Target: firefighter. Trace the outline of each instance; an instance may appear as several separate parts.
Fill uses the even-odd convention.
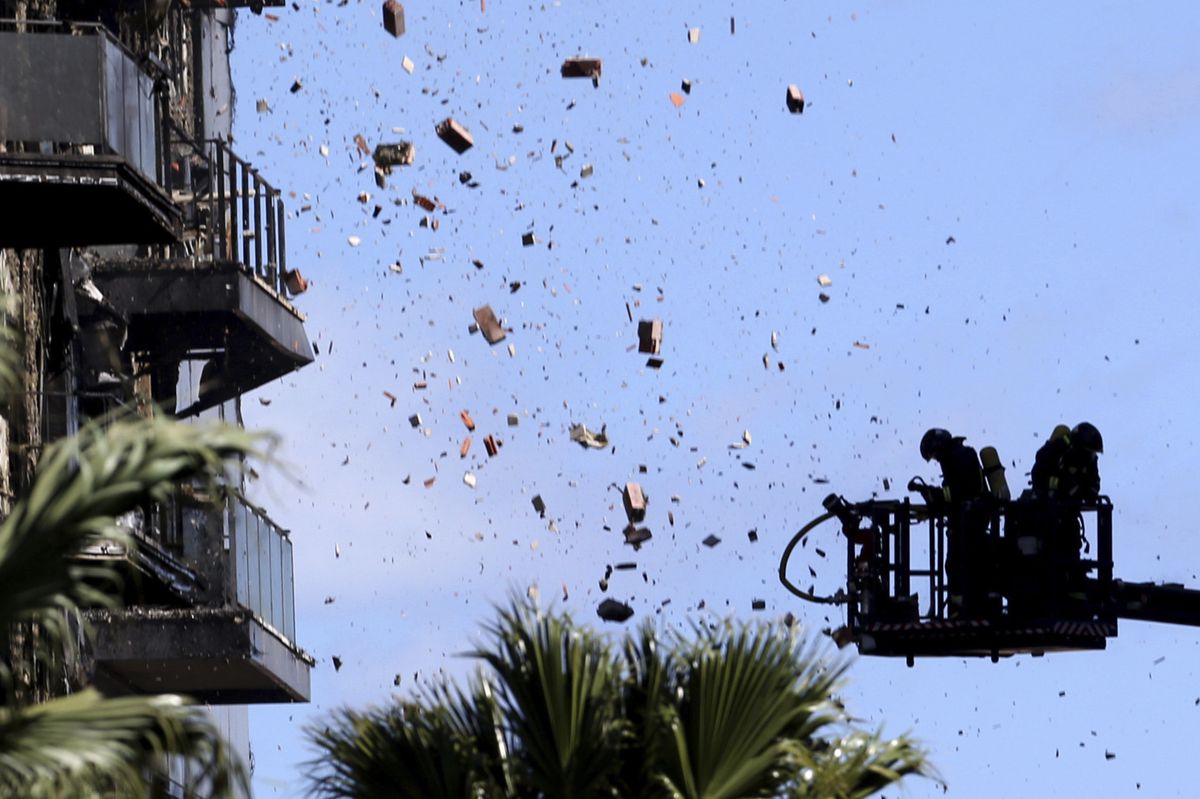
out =
[[[931,507],[946,514],[948,530],[948,546],[946,568],[950,598],[950,616],[973,615],[983,612],[986,593],[984,574],[987,565],[986,532],[988,521],[988,508],[982,501],[987,492],[982,465],[975,449],[964,444],[965,439],[940,428],[932,428],[925,433],[920,443],[920,452],[925,461],[936,460],[942,469],[942,488],[924,487],[922,494]]]
[[[1100,479],[1098,469],[1098,457],[1103,451],[1103,441],[1099,431],[1092,423],[1082,422],[1069,431],[1064,424],[1056,427],[1050,438],[1037,452],[1031,475],[1033,491],[1039,498],[1083,502],[1095,501],[1100,495]]]
[[[1103,440],[1099,431],[1092,423],[1082,422],[1068,431],[1064,425],[1056,427],[1049,440],[1038,450],[1031,473],[1032,493],[1039,502],[1037,512],[1048,535],[1051,595],[1069,609],[1071,599],[1079,599],[1087,570],[1081,563],[1081,551],[1086,546],[1080,504],[1095,502],[1100,497],[1100,478],[1098,468],[1098,457],[1103,451]]]

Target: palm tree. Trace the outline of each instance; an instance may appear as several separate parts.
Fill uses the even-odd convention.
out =
[[[543,612],[514,600],[487,629],[489,644],[470,653],[485,665],[465,692],[447,681],[387,708],[337,711],[328,724],[311,726],[307,732],[319,755],[310,764],[310,793],[323,799],[381,799],[385,797],[576,799],[623,797],[678,799],[734,799],[744,797],[859,799],[913,774],[932,775],[923,751],[906,737],[890,740],[854,728],[843,708],[833,698],[846,666],[827,662],[789,629],[733,624],[693,625],[689,635],[662,635],[649,622],[615,648],[609,640],[575,624],[566,613]]]
[[[89,689],[34,704],[27,689],[31,683],[66,684],[63,655],[81,629],[79,607],[113,607],[116,576],[108,567],[84,567],[71,558],[83,548],[104,541],[133,546],[132,538],[115,522],[116,517],[164,495],[184,480],[218,480],[232,461],[256,450],[255,438],[235,428],[190,426],[158,420],[128,419],[107,426],[89,425],[76,437],[53,444],[44,451],[34,480],[0,525],[0,630],[6,631],[7,646],[0,653],[0,799],[74,799],[148,796],[155,766],[165,754],[186,757],[214,798],[248,793],[245,775],[206,716],[179,696],[153,696],[109,699]],[[0,400],[10,397],[19,384],[12,326],[0,311]]]

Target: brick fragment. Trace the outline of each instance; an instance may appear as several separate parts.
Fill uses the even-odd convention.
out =
[[[308,287],[308,282],[298,270],[286,270],[283,276],[285,286],[289,294],[294,296],[304,293]]]
[[[401,3],[396,0],[386,0],[383,5],[383,27],[394,37],[399,37],[405,33],[405,22],[404,9]]]
[[[797,85],[792,84],[787,87],[786,100],[786,105],[789,112],[795,114],[799,114],[803,112],[805,105],[805,99],[803,93]]]
[[[623,493],[623,503],[628,518],[631,523],[636,523],[644,520],[646,513],[647,501],[640,485],[629,481],[625,486]]]
[[[435,131],[442,140],[460,155],[475,145],[473,138],[466,128],[452,118],[447,118],[436,126]]]
[[[494,312],[488,304],[473,311],[475,322],[488,344],[495,344],[501,341],[506,337],[506,333],[501,326]]]
[[[639,346],[637,350],[641,353],[655,355],[660,353],[663,333],[663,320],[656,319],[639,321],[638,328]]]
[[[566,78],[590,78],[594,85],[598,85],[602,70],[602,62],[600,58],[578,56],[566,59],[561,66],[561,77]]]

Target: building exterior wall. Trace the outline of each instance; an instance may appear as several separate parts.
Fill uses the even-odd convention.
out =
[[[11,298],[22,336],[23,391],[0,417],[0,515],[8,514],[13,499],[31,479],[44,443],[76,431],[80,421],[109,407],[85,397],[78,387],[91,385],[104,368],[95,363],[96,355],[81,343],[79,303],[86,303],[94,287],[90,276],[95,265],[109,258],[153,259],[165,250],[143,244],[71,249],[0,249],[0,292]],[[0,19],[96,21],[112,31],[135,56],[151,55],[166,72],[155,79],[165,85],[169,120],[185,136],[198,140],[231,140],[234,94],[229,58],[237,12],[228,7],[196,12],[164,0],[126,3],[132,10],[121,14],[91,0],[0,0]],[[196,606],[219,607],[236,604],[228,514],[210,511],[190,486],[179,489],[185,498],[171,523],[149,511],[136,521],[139,529],[154,530],[165,542],[170,525],[177,525],[178,546],[163,546],[199,577]],[[148,362],[140,353],[128,352],[121,367],[129,374],[122,403],[150,415],[167,382],[194,401],[203,372],[202,361]],[[251,765],[248,713],[245,705],[211,706],[209,713],[244,764]],[[240,423],[240,397],[234,395],[201,415]],[[26,688],[35,700],[62,691],[62,686],[40,685],[34,675],[27,675]],[[89,682],[90,663],[81,654],[70,688]],[[32,152],[37,143],[6,143],[0,134],[0,152]],[[184,782],[180,762],[163,766],[169,780]],[[9,647],[27,646],[29,642],[22,632],[9,639]],[[116,321],[112,338],[119,341],[124,332]]]

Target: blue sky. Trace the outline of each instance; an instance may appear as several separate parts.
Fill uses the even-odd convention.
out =
[[[1043,3],[722,3],[407,3],[407,34],[395,40],[382,30],[377,2],[275,8],[276,21],[242,12],[237,25],[235,147],[289,196],[288,257],[314,284],[299,301],[320,354],[316,365],[263,389],[244,406],[248,425],[280,431],[297,484],[268,475],[257,496],[295,540],[299,640],[317,659],[311,705],[251,710],[258,796],[294,796],[306,750],[299,728],[342,704],[383,703],[421,677],[471,668],[462,657],[495,602],[531,586],[592,622],[606,564],[636,560],[638,569],[614,576],[607,593],[672,626],[704,613],[775,619],[792,611],[815,632],[841,617],[791,600],[774,578],[780,549],[833,488],[854,500],[932,473],[916,452],[921,432],[935,424],[999,449],[1014,486],[1023,484],[1037,446],[1055,424],[1091,420],[1105,433],[1104,490],[1114,499],[1117,576],[1196,583],[1200,557],[1186,500],[1194,491],[1195,308],[1200,120],[1200,9],[1191,4]],[[1189,736],[1200,717],[1196,659],[1200,630],[1128,622],[1106,652],[989,662],[855,659],[843,698],[864,724],[923,739],[954,795],[988,798],[1024,794],[1192,796]],[[619,485],[631,479],[646,488],[653,539],[637,554],[622,544]],[[378,190],[354,135],[370,142],[414,140],[417,159]],[[663,369],[649,370],[636,349],[636,318],[664,319]],[[496,347],[468,333],[472,308],[489,303],[513,331]],[[560,61],[580,53],[604,58],[601,85],[558,77]],[[584,451],[567,438],[570,423],[606,424],[616,451]],[[471,130],[477,146],[460,156],[436,139],[433,125],[449,115]],[[422,226],[413,191],[444,202],[437,231]],[[459,459],[463,408],[478,422],[470,457]],[[802,116],[784,110],[786,85],[798,83],[810,103]],[[812,560],[819,585],[837,585],[837,561]],[[935,782],[911,781],[905,796],[942,796]],[[693,86],[679,109],[668,98],[686,78]],[[504,444],[489,460],[480,439],[491,432]],[[530,507],[535,494],[547,501],[546,520]],[[750,430],[751,447],[728,449]]]

